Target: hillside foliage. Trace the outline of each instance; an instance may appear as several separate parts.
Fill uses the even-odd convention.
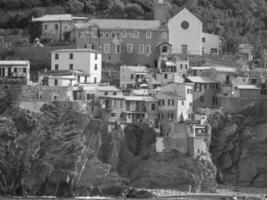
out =
[[[255,48],[255,53],[259,55],[262,49],[263,44],[267,42],[267,0],[168,0],[170,14],[174,15],[180,11],[183,7],[187,7],[199,18],[203,21],[205,31],[211,33],[219,34],[223,39],[223,50],[230,53],[235,52],[239,43],[248,42],[252,44]],[[24,28],[28,27],[31,17],[36,17],[46,14],[65,13],[69,13],[100,17],[137,19],[152,19],[153,15],[152,4],[153,0],[0,0],[0,28]]]

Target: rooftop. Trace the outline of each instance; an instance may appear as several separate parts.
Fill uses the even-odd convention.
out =
[[[140,101],[153,102],[157,102],[157,99],[153,97],[149,96],[124,96],[124,99],[127,101]]]
[[[199,76],[188,76],[187,79],[194,83],[217,83],[217,81],[215,80],[213,80],[207,77]]]
[[[50,71],[39,73],[43,75],[54,76],[64,76],[79,75],[85,75],[89,76],[90,75],[86,72],[81,70],[50,70]]]
[[[155,70],[156,69],[152,69],[145,66],[121,66],[121,68],[126,68],[134,72],[139,73],[149,73]]]
[[[160,93],[170,97],[179,99],[180,100],[185,100],[185,97],[180,96],[172,92],[162,92]]]
[[[121,91],[121,90],[114,86],[100,86],[98,89],[98,91]]]
[[[37,18],[32,18],[32,22],[40,22],[55,21],[71,21],[72,19],[72,15],[70,14],[56,14],[52,15],[45,15],[41,17]]]
[[[77,24],[76,28],[88,28],[88,26],[94,26],[94,25],[101,29],[124,29],[128,30],[132,29],[139,30],[155,30],[160,28],[161,26],[161,22],[158,20],[138,20],[120,19],[91,19],[90,21],[84,24]]]
[[[190,69],[195,70],[206,70],[213,69],[218,72],[230,72],[228,73],[233,72],[231,73],[237,72],[237,68],[233,67],[223,66],[193,66],[195,67],[190,67]]]
[[[78,48],[74,49],[62,49],[51,51],[54,52],[94,52],[92,53],[101,52],[99,51],[87,48]]]
[[[237,88],[241,90],[243,89],[250,90],[260,90],[260,88],[255,85],[238,85]]]
[[[0,65],[29,65],[30,63],[30,61],[26,60],[0,60]]]

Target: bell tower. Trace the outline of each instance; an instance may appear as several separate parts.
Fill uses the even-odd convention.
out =
[[[160,20],[162,24],[163,23],[167,22],[167,21],[169,17],[168,9],[167,0],[154,0],[153,8],[154,14],[154,19],[156,20]]]

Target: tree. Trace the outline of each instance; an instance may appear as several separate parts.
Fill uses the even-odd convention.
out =
[[[134,19],[138,18],[143,17],[143,16],[145,13],[143,9],[140,5],[136,4],[129,4],[127,5],[126,5],[125,9],[126,17],[129,19]]]
[[[75,14],[80,13],[82,12],[84,7],[84,3],[78,0],[68,0],[67,5],[66,3],[66,7],[67,11]]]

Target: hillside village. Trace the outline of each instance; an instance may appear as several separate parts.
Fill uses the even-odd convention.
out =
[[[221,37],[203,31],[203,23],[186,8],[170,19],[167,13],[165,0],[157,0],[154,4],[154,20],[102,19],[90,19],[69,14],[55,15],[47,15],[37,18],[32,18],[31,23],[41,25],[41,37],[34,40],[34,48],[39,49],[45,48],[44,40],[51,44],[61,41],[68,41],[74,44],[72,48],[53,49],[50,53],[51,62],[49,68],[38,71],[38,79],[32,80],[30,58],[23,60],[0,60],[0,87],[2,91],[11,90],[16,98],[23,102],[77,101],[86,106],[88,112],[93,118],[102,120],[108,124],[108,133],[118,126],[124,128],[132,124],[139,126],[148,126],[154,129],[157,134],[156,148],[158,153],[174,150],[188,154],[194,158],[198,157],[209,159],[208,142],[211,138],[211,128],[208,122],[208,116],[219,108],[229,112],[237,111],[252,103],[267,99],[266,83],[267,75],[267,46],[263,53],[263,66],[253,65],[253,47],[249,44],[240,44],[239,49],[240,59],[230,64],[219,58],[228,57],[221,54]],[[119,84],[112,84],[114,67],[120,73],[117,77]],[[200,61],[205,56],[205,63]]]

